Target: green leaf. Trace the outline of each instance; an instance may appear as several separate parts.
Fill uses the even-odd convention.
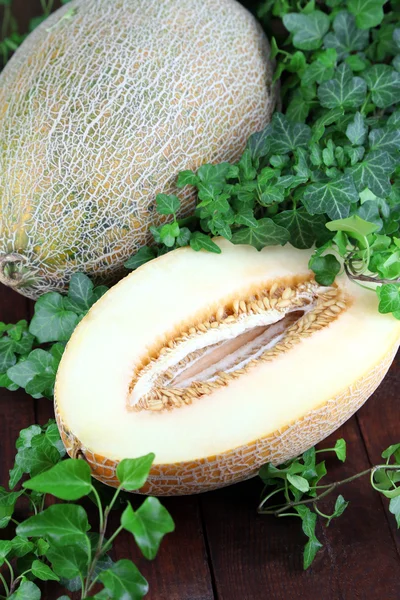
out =
[[[329,17],[323,12],[315,10],[309,14],[289,13],[283,16],[283,22],[287,30],[293,33],[293,45],[302,50],[313,50],[317,49],[322,45],[322,41],[329,28]]]
[[[32,564],[32,574],[37,578],[43,581],[47,581],[52,580],[59,581],[59,577],[55,574],[49,566],[42,562],[38,560],[34,560]]]
[[[303,199],[303,203],[308,212],[313,215],[326,213],[332,219],[338,219],[349,216],[351,202],[358,202],[358,194],[355,186],[352,177],[348,175],[342,175],[335,179],[313,184],[307,186]]]
[[[384,128],[375,129],[370,132],[369,137],[370,149],[374,151],[381,150],[393,155],[394,157],[398,156],[398,152],[400,151],[400,129],[396,129],[392,130],[386,127]]]
[[[99,578],[105,587],[107,593],[115,600],[140,600],[148,591],[148,584],[135,565],[130,561],[126,559],[122,559],[114,564],[113,567],[100,573]]]
[[[165,534],[174,531],[174,523],[168,512],[156,498],[148,497],[142,504],[138,510],[134,511],[129,503],[122,516],[121,521],[121,525],[133,535],[137,544],[146,558],[150,560],[154,559],[158,551],[161,541]]]
[[[287,476],[288,481],[292,484],[295,488],[304,493],[310,490],[309,482],[304,477],[297,475],[295,475],[288,473]]]
[[[356,25],[361,29],[367,29],[375,27],[380,24],[384,17],[383,6],[387,0],[348,0],[348,9],[356,18]]]
[[[348,125],[346,130],[346,134],[351,143],[356,146],[362,145],[365,141],[367,134],[368,130],[365,124],[364,119],[360,112],[357,112],[354,117],[354,120]]]
[[[362,161],[353,166],[346,169],[346,173],[351,175],[358,190],[361,191],[368,187],[377,197],[386,197],[390,192],[391,188],[389,176],[394,167],[393,161],[387,152],[376,150],[368,153]]]
[[[372,101],[380,108],[386,108],[396,103],[400,102],[400,74],[389,65],[379,64],[380,65],[375,65],[364,71],[362,75],[367,84],[372,96]]]
[[[383,314],[400,311],[400,284],[385,284],[376,289],[379,290],[379,312]]]
[[[329,254],[324,256],[312,256],[309,263],[309,267],[314,271],[316,281],[321,285],[326,286],[330,286],[334,281],[336,276],[340,271],[341,267],[340,263],[334,255]]]
[[[296,511],[302,519],[302,528],[304,533],[309,539],[304,549],[303,558],[303,567],[305,571],[312,563],[318,551],[323,546],[318,540],[315,534],[317,515],[304,505],[294,507]]]
[[[178,223],[174,222],[175,223],[166,224],[161,227],[160,232],[160,239],[163,244],[169,248],[173,247],[175,243],[175,239],[179,236],[180,231]]]
[[[369,32],[357,28],[354,16],[345,11],[340,11],[336,16],[333,22],[333,32],[328,33],[324,38],[324,47],[336,49],[339,57],[342,58],[353,52],[363,50],[368,46],[369,40]]]
[[[281,187],[271,184],[262,187],[261,191],[261,195],[259,199],[259,203],[263,206],[268,206],[274,203],[281,203],[284,199],[284,191]]]
[[[382,452],[381,456],[386,459],[390,459],[393,455],[397,464],[400,464],[400,444],[395,444],[390,446]]]
[[[271,134],[270,149],[273,154],[285,154],[302,147],[307,147],[311,134],[310,128],[306,125],[299,123],[294,123],[289,121],[286,116],[280,113],[274,113],[270,126],[271,130]]]
[[[21,537],[17,536],[11,540],[12,550],[13,556],[20,558],[28,554],[34,550],[34,544],[31,542]]]
[[[38,298],[35,305],[35,313],[31,321],[29,332],[36,336],[40,343],[56,341],[65,341],[69,339],[78,321],[78,316],[73,312],[64,309],[63,301],[63,297],[59,294],[55,292],[50,292]]]
[[[187,185],[197,185],[197,184],[199,180],[197,176],[193,171],[189,170],[186,170],[179,173],[177,181],[177,184],[176,184],[178,188],[182,188],[186,186]]]
[[[334,512],[331,518],[336,518],[342,515],[347,507],[349,503],[350,502],[346,501],[342,495],[339,495],[335,501]]]
[[[358,240],[361,248],[365,249],[367,246],[366,237],[376,232],[378,228],[375,224],[368,222],[356,215],[352,215],[351,217],[330,222],[325,225],[331,231],[340,231],[348,233],[352,237]]]
[[[174,195],[170,195],[159,193],[156,197],[157,213],[164,215],[173,215],[179,210],[180,206],[180,202],[179,198]]]
[[[254,246],[258,250],[270,245],[284,245],[289,240],[290,234],[285,228],[281,227],[269,218],[258,219],[257,227],[242,227],[233,234],[231,242],[235,244],[246,244]]]
[[[218,245],[213,242],[211,238],[205,234],[201,232],[194,232],[191,237],[190,241],[190,245],[193,250],[199,251],[203,249],[209,252],[220,254],[221,250]]]
[[[321,84],[318,89],[318,97],[322,105],[327,108],[355,108],[362,105],[365,99],[367,87],[365,81],[359,77],[353,77],[350,69],[344,62],[337,70],[334,78]]]
[[[4,563],[4,559],[9,555],[12,550],[12,544],[10,541],[0,540],[0,566]]]
[[[89,494],[92,490],[91,479],[91,473],[89,465],[85,461],[78,459],[68,459],[57,464],[50,469],[24,483],[22,487],[44,493],[49,493],[60,499],[70,501],[75,501]]]
[[[41,596],[40,589],[33,582],[26,580],[28,579],[23,578],[21,584],[16,591],[10,596],[8,600],[40,600]]]
[[[32,476],[35,476],[49,469],[59,462],[61,457],[59,452],[45,436],[40,435],[33,437],[31,447],[20,448],[16,456],[16,464],[24,473],[28,473]]]
[[[40,538],[36,540],[36,546],[35,555],[37,556],[41,556],[45,555],[48,550],[50,546],[50,544],[45,540],[41,538]]]
[[[140,489],[146,481],[149,475],[152,464],[155,458],[153,452],[135,459],[124,459],[118,464],[116,472],[118,480],[124,489],[128,491],[135,491]]]
[[[81,574],[86,574],[88,566],[88,555],[78,544],[68,546],[63,546],[58,548],[54,546],[50,546],[46,553],[46,557],[50,562],[55,573],[60,577],[68,579],[73,579]]]
[[[345,440],[342,438],[337,440],[335,446],[334,445],[334,450],[338,459],[342,462],[345,462],[346,458],[346,444]]]
[[[250,149],[246,148],[239,161],[237,165],[239,168],[239,175],[241,181],[251,181],[256,177],[257,173],[256,169],[253,166],[251,153]]]
[[[87,537],[86,532],[90,529],[85,510],[81,506],[64,504],[65,505],[53,505],[42,512],[29,518],[17,527],[17,535],[24,537],[42,537],[54,544],[60,546],[66,546],[76,544],[86,544]]]
[[[400,529],[400,496],[396,496],[396,497],[391,499],[389,503],[389,510],[395,517],[398,529],[399,527]]]
[[[72,305],[68,306],[74,310],[85,312],[89,310],[93,303],[93,292],[94,286],[91,280],[84,273],[76,273],[72,275],[69,285],[68,297]]]
[[[14,352],[14,341],[8,337],[0,338],[0,372],[4,373],[15,364],[17,360],[16,356]]]
[[[326,221],[326,218],[322,215],[311,215],[303,208],[292,210],[288,210],[277,214],[274,218],[274,222],[289,231],[290,235],[289,241],[294,247],[302,249],[311,248],[316,238],[316,231],[323,229]]]
[[[124,263],[124,267],[130,270],[134,270],[146,263],[155,258],[155,253],[153,249],[149,247],[145,246],[140,248],[137,253],[130,258]]]

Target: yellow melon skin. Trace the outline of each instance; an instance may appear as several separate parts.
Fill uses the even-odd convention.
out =
[[[326,326],[300,338],[291,348],[268,362],[261,361],[223,387],[215,387],[188,405],[156,412],[149,410],[136,411],[133,405],[134,391],[130,387],[134,372],[159,363],[159,348],[205,319],[212,323],[221,306],[229,306],[249,292],[256,298],[258,289],[271,288],[275,282],[313,277],[308,269],[309,251],[297,250],[289,246],[266,248],[260,252],[248,246],[234,246],[225,240],[216,240],[223,252],[219,255],[180,249],[147,264],[124,279],[99,300],[75,330],[60,364],[55,388],[55,411],[62,438],[69,455],[85,457],[95,477],[112,486],[117,486],[116,467],[120,460],[154,452],[156,456],[148,482],[139,492],[146,494],[173,495],[200,493],[251,478],[266,461],[278,464],[301,453],[330,434],[355,412],[373,392],[386,374],[400,342],[400,322],[391,316],[378,314],[376,295],[340,276],[336,288],[346,299],[343,310],[332,314]]]
[[[56,12],[31,34],[7,65],[0,77],[0,263],[9,254],[21,254],[21,260],[13,266],[17,273],[13,281],[7,278],[6,263],[0,269],[0,280],[32,299],[49,290],[63,290],[75,271],[85,272],[100,282],[113,280],[120,274],[125,260],[149,241],[148,225],[163,223],[168,218],[155,214],[156,193],[176,193],[176,179],[179,171],[198,168],[208,162],[237,161],[250,134],[265,127],[273,110],[275,95],[271,88],[272,71],[268,41],[252,15],[234,0],[75,0]],[[194,208],[193,189],[186,188],[181,195],[183,216]]]

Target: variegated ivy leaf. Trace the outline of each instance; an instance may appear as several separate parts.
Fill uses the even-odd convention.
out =
[[[235,244],[246,244],[254,246],[257,250],[261,250],[263,247],[271,245],[284,245],[289,239],[289,231],[278,225],[270,218],[264,218],[257,221],[257,227],[243,227],[234,233],[231,240]]]
[[[376,196],[383,198],[390,193],[391,188],[389,174],[393,171],[395,164],[393,160],[389,154],[381,150],[377,150],[368,153],[363,160],[352,167],[347,168],[346,171],[354,180],[356,186],[359,191],[369,188]]]
[[[358,194],[351,175],[343,175],[335,179],[310,185],[306,189],[303,199],[303,204],[310,214],[322,214],[326,213],[331,219],[338,219],[347,217],[350,212],[350,205],[354,202],[358,202]]]
[[[355,21],[355,17],[346,11],[341,11],[336,16],[333,22],[333,28],[334,32],[329,32],[324,38],[324,48],[335,48],[340,59],[346,56],[353,52],[363,50],[368,46],[369,40],[369,32],[364,30],[358,29]]]
[[[334,78],[321,84],[318,90],[318,97],[322,105],[327,108],[355,108],[361,105],[365,100],[367,88],[365,81],[359,77],[353,77],[351,70],[344,62],[337,70]]]

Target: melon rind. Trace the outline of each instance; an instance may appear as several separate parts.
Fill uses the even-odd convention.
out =
[[[24,278],[13,287],[28,297],[35,298],[47,291],[65,289],[73,273],[85,272],[99,282],[111,281],[121,274],[124,261],[150,240],[148,229],[169,219],[155,212],[156,193],[179,193],[182,203],[182,216],[194,208],[195,194],[190,186],[178,192],[175,183],[179,172],[188,169],[196,170],[203,164],[238,160],[251,133],[266,127],[275,104],[268,41],[253,16],[235,0],[76,0],[56,12],[31,34],[9,62],[0,77],[0,258],[14,254],[22,256],[19,264],[14,263]],[[0,274],[0,280],[12,286],[13,281]]]

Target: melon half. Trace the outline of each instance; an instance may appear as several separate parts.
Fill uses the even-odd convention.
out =
[[[249,12],[235,0],[75,0],[56,12],[31,34],[9,62],[0,77],[0,280],[33,299],[47,291],[65,289],[73,272],[85,272],[100,283],[114,280],[122,273],[124,261],[151,239],[149,225],[159,225],[169,218],[155,212],[156,193],[177,193],[176,180],[180,170],[196,170],[205,163],[234,162],[240,158],[249,136],[267,125],[275,104],[269,44],[260,26]],[[192,211],[195,204],[194,189],[187,185],[182,194],[182,216]]]
[[[342,275],[331,287],[318,286],[307,266],[311,251],[282,247],[270,247],[258,252],[251,246],[235,246],[220,238],[221,255],[181,248],[144,265],[117,284],[96,303],[75,330],[62,359],[56,380],[56,414],[63,441],[70,455],[86,458],[95,477],[112,486],[117,486],[116,467],[119,461],[153,452],[156,457],[148,480],[141,492],[162,495],[190,494],[206,491],[249,478],[266,462],[277,464],[294,457],[330,434],[357,410],[381,382],[399,345],[400,323],[391,316],[378,314],[376,294],[355,284]]]

